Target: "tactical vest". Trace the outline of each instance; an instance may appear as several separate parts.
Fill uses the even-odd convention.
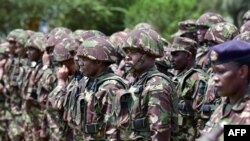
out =
[[[128,91],[123,94],[120,98],[121,103],[127,102],[129,109],[130,122],[128,127],[126,128],[131,128],[129,132],[134,131],[147,138],[151,137],[150,136],[150,126],[148,122],[148,118],[146,114],[147,112],[147,107],[149,100],[147,95],[149,91],[149,87],[146,86],[149,80],[154,77],[156,76],[160,77],[169,82],[169,83],[173,91],[174,87],[173,83],[169,77],[162,73],[161,73],[157,70],[152,70],[154,71],[149,71],[143,79],[137,81],[138,83],[131,87]],[[173,97],[171,94],[170,98],[171,104],[173,110],[176,114],[178,113],[176,109],[176,106],[173,105]],[[173,123],[171,123],[173,128],[179,128],[175,126],[178,126],[177,121],[170,121]],[[119,108],[123,106],[114,106],[117,107],[115,110],[121,110]],[[138,109],[140,110],[138,112],[137,108]],[[173,119],[173,117],[170,118]]]
[[[96,134],[102,127],[103,129],[103,123],[91,123],[86,125],[86,119],[85,119],[87,115],[86,110],[87,105],[86,105],[89,101],[85,97],[87,93],[86,94],[86,89],[84,90],[83,88],[83,92],[79,97],[77,101],[77,109],[76,107],[77,113],[75,121],[76,125],[80,125],[81,127],[81,131],[84,131],[85,133],[92,134]],[[95,82],[94,87],[91,92],[91,93],[95,93],[97,92],[100,85],[107,81],[114,80],[118,82],[120,84],[125,88],[129,87],[128,86],[128,83],[124,81],[121,77],[113,73],[109,73],[105,75],[104,75],[99,78],[97,82]],[[102,113],[101,113],[99,105],[98,104],[95,108],[95,113],[98,115],[104,114]],[[108,96],[111,98],[114,96]]]

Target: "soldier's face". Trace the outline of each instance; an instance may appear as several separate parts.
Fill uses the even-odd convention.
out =
[[[9,50],[11,54],[14,54],[16,49],[16,46],[17,42],[15,41],[8,41],[9,43]]]
[[[171,52],[172,58],[172,67],[176,70],[184,70],[186,67],[188,63],[188,58],[187,60],[188,54],[189,53],[182,51],[173,51],[175,52]]]
[[[33,47],[29,47],[27,52],[29,60],[32,61],[39,61],[37,60],[41,59],[41,53],[42,55],[41,51]]]
[[[88,77],[94,77],[96,74],[98,69],[97,62],[93,60],[91,60],[85,57],[77,57],[77,59],[80,69],[81,72]]]
[[[215,88],[216,91],[219,96],[232,96],[236,94],[242,86],[242,74],[241,67],[235,63],[234,63],[230,62],[232,63],[228,63],[217,65],[216,64],[213,68],[214,75],[213,77],[213,81]]]
[[[26,53],[25,49],[23,48],[25,47],[20,47],[22,46],[18,47],[17,47],[16,51],[15,51],[18,56],[24,56]]]
[[[208,29],[208,27],[204,26],[198,26],[197,29],[197,38],[198,42],[203,42],[204,41],[204,37]]]
[[[136,49],[126,49],[125,52],[126,52],[125,61],[125,67],[128,68],[134,68],[135,70],[139,70],[143,62],[141,62],[142,57],[144,54]]]

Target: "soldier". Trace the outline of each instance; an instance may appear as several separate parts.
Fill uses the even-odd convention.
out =
[[[173,61],[173,68],[178,71],[177,75],[173,79],[177,84],[176,89],[177,87],[177,93],[179,98],[179,102],[178,106],[179,110],[179,122],[178,120],[180,131],[179,140],[187,140],[192,141],[197,135],[197,127],[199,116],[199,111],[203,97],[205,93],[207,76],[203,70],[195,68],[195,59],[197,44],[195,41],[188,38],[180,37],[176,37],[172,45],[173,50],[171,52],[172,57]]]
[[[250,124],[250,116],[249,109],[250,109],[249,102],[250,104],[249,96],[250,98],[249,89],[249,67],[250,63],[249,61],[250,47],[249,43],[244,41],[232,40],[215,46],[210,50],[209,54],[209,58],[212,62],[214,75],[213,79],[215,86],[216,91],[218,95],[226,98],[220,106],[215,110],[210,119],[207,123],[203,131],[203,136],[199,139],[202,141],[223,141],[223,126],[228,124],[233,125],[241,125]]]
[[[81,88],[82,92],[78,100],[78,107],[77,111],[80,116],[76,121],[76,123],[81,125],[81,129],[84,133],[84,140],[101,140],[110,139],[108,140],[116,139],[116,133],[114,133],[113,120],[111,109],[113,105],[112,105],[115,94],[118,89],[126,89],[129,83],[117,75],[113,73],[109,66],[117,60],[116,53],[112,43],[105,37],[91,37],[93,38],[86,39],[81,45],[77,51],[78,63],[81,70],[87,78],[85,86]]]
[[[163,56],[163,44],[160,35],[151,29],[137,30],[135,29],[130,32],[121,45],[122,49],[126,52],[125,65],[130,73],[131,73],[135,76],[135,80],[130,88],[119,92],[116,97],[116,104],[119,105],[113,107],[116,114],[116,122],[117,130],[119,131],[118,140],[160,140],[168,141],[174,139],[174,133],[176,133],[178,129],[177,122],[177,98],[175,94],[175,90],[172,82],[169,77],[158,71],[155,65],[155,59]]]
[[[55,64],[53,63],[55,63],[53,55],[53,51],[56,44],[58,43],[63,39],[70,36],[72,33],[73,32],[69,29],[64,27],[57,27],[52,30],[51,31],[47,36],[48,40],[47,38],[46,50],[45,53],[43,57],[45,59],[43,63],[45,65],[46,65],[53,70],[55,68]],[[48,58],[50,59],[47,59]]]
[[[197,27],[197,37],[199,45],[203,45],[204,39],[204,37],[208,29],[214,24],[222,22],[225,22],[224,18],[220,15],[216,13],[208,12],[207,12],[203,14],[197,19],[196,23]]]
[[[9,57],[8,58],[9,48],[9,43],[7,42],[3,42],[1,43],[0,44],[0,140],[8,140],[8,133],[7,135],[8,124],[10,120],[10,118],[9,111],[10,113],[9,107],[7,103],[8,102],[5,96],[6,87],[5,89],[4,87],[6,78],[5,80],[5,75],[7,70],[6,69],[7,61]]]
[[[230,23],[226,22],[223,22],[212,25],[210,28],[209,28],[204,37],[204,43],[206,44],[207,48],[211,47],[218,44],[225,42],[225,41],[233,39],[239,32],[237,27],[234,25]],[[207,70],[209,66],[206,65],[208,65],[207,56],[208,48],[205,52],[205,50],[201,53],[203,53],[203,57],[199,58],[198,62],[196,63],[200,66],[205,70]]]
[[[118,75],[125,78],[124,69],[123,71],[124,67],[124,63],[125,65],[124,60],[125,54],[121,49],[119,45],[120,45],[120,44],[127,35],[127,33],[123,31],[119,31],[119,32],[114,33],[109,37],[111,42],[114,44],[115,49],[117,53],[117,62],[111,65],[111,69]]]
[[[23,115],[23,120],[18,122],[24,122],[20,125],[23,125],[22,130],[24,133],[25,140],[39,140],[43,138],[42,131],[43,126],[42,122],[42,118],[43,112],[41,111],[41,107],[39,103],[38,102],[39,96],[40,98],[40,93],[38,89],[39,80],[42,78],[44,71],[42,61],[42,57],[44,50],[45,52],[46,41],[46,37],[43,33],[37,32],[32,35],[28,40],[25,45],[28,51],[27,51],[29,62],[29,67],[28,67],[24,77],[23,78],[23,82],[21,88],[20,86],[21,91],[21,95],[23,99],[23,110],[22,117]]]
[[[244,24],[248,21],[250,20],[250,10],[249,10],[245,12],[242,18],[242,23]]]
[[[178,23],[178,32],[177,32],[170,37],[186,37],[194,40],[197,41],[197,30],[196,21],[195,21],[192,19],[187,19],[189,20],[182,21]]]
[[[67,98],[67,92],[71,94],[71,88],[72,86],[76,87],[79,87],[76,85],[74,86],[75,82],[79,82],[75,80],[72,79],[79,79],[78,76],[78,68],[76,64],[75,65],[73,56],[71,55],[68,49],[71,48],[78,48],[78,44],[74,39],[70,38],[64,38],[61,42],[56,44],[53,52],[54,58],[57,63],[57,85],[51,93],[50,91],[48,102],[49,100],[49,113],[50,117],[48,122],[49,122],[51,126],[50,127],[51,140],[59,141],[64,140],[73,140],[72,132],[69,128],[67,124],[67,120],[64,115],[68,114],[68,107],[63,104]]]

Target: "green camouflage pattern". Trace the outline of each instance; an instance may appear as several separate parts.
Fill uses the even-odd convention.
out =
[[[242,33],[248,31],[249,33],[250,29],[250,21],[247,21],[247,22],[243,24],[240,28],[240,33]]]
[[[181,34],[196,32],[197,30],[196,21],[192,19],[187,19],[189,20],[182,21],[178,23],[178,32],[174,33],[171,37],[177,37],[183,35]]]
[[[250,95],[249,88],[247,92],[247,93],[234,104],[229,108],[225,111],[224,109],[229,105],[229,100],[228,98],[224,100],[221,104],[214,112],[211,116],[210,120],[207,122],[205,127],[203,131],[203,135],[205,135],[209,133],[214,131],[222,125],[249,125],[250,123],[249,119],[250,117]],[[216,140],[221,141],[225,140],[224,139],[224,137],[223,130]]]
[[[220,15],[216,13],[209,12],[205,12],[207,13],[202,14],[198,19],[196,22],[197,26],[205,26],[209,28],[214,24],[222,22],[225,22],[225,19]]]
[[[113,106],[112,102],[115,96],[116,91],[120,89],[126,89],[128,86],[128,82],[115,74],[109,70],[99,74],[96,78],[92,79],[87,79],[86,84],[86,86],[81,88],[83,90],[80,96],[77,100],[77,104],[78,108],[75,110],[79,112],[77,114],[77,118],[75,119],[76,125],[81,125],[81,129],[84,133],[84,140],[97,140],[104,139],[109,138],[107,139],[111,140],[116,137],[115,136],[111,129],[114,129],[113,123],[114,123],[112,110],[111,110]],[[87,131],[85,127],[85,123],[97,123],[99,124],[99,128],[97,129],[96,133],[92,134],[87,133]],[[79,108],[83,106],[86,110],[82,111],[83,110]],[[104,137],[106,133],[107,137]],[[83,105],[83,102],[80,101],[84,101]]]
[[[213,41],[215,43],[219,43],[217,44],[221,43],[225,42],[225,41],[233,39],[239,32],[237,27],[236,26],[232,24],[227,22],[222,22],[224,23],[219,23],[215,24],[211,27],[208,30],[205,35],[204,39],[208,41]]]
[[[119,131],[119,136],[118,140],[156,140],[163,141],[173,139],[175,138],[175,135],[178,130],[178,125],[177,121],[178,117],[178,113],[177,106],[178,102],[177,98],[172,81],[165,75],[161,73],[154,66],[141,75],[137,81],[128,89],[124,91],[120,90],[116,95],[117,102],[113,108],[116,116],[116,125]],[[135,128],[135,126],[132,121],[137,119],[144,119],[145,125],[140,130]],[[168,87],[168,91],[164,90]]]
[[[60,43],[56,44],[53,52],[54,53],[54,57],[55,61],[61,62],[62,61],[68,60],[73,58],[73,57],[70,53],[71,50],[77,50],[78,46],[78,44],[75,40],[68,38],[64,38]]]
[[[250,42],[250,30],[249,32],[247,31],[242,33],[241,33],[234,37],[235,40],[242,40],[248,42]]]
[[[171,51],[171,52],[180,51],[189,52],[189,49],[197,49],[197,42],[191,39],[184,37],[176,37],[171,45],[172,50]]]
[[[158,57],[162,57],[163,55],[163,45],[162,38],[158,33],[154,31],[149,29],[145,30],[140,30],[134,29],[136,30],[131,31],[121,44],[121,47],[124,51],[124,49],[134,48],[139,49],[153,56]]]
[[[87,39],[81,43],[81,44],[77,51],[77,56],[81,56],[86,57],[92,60],[96,60],[108,62],[116,62],[117,58],[115,48],[113,44],[112,44],[108,38],[104,37],[94,37]]]
[[[121,32],[116,32],[112,34],[109,38],[112,43],[113,43],[117,53],[122,56],[125,57],[125,54],[122,50],[120,46],[121,42],[125,39],[128,33],[127,33],[123,31],[119,31]]]
[[[57,27],[52,30],[51,31],[47,36],[47,47],[53,47],[63,39],[66,37],[70,36],[72,33],[73,32],[69,29],[64,27]]]
[[[29,48],[30,47],[36,48],[37,49],[41,51],[41,52],[45,51],[45,50],[47,39],[44,33],[38,32],[37,32],[33,34],[28,40],[25,45],[25,47]]]
[[[179,106],[178,104],[179,110],[178,122],[179,126],[179,132],[178,139],[181,140],[194,140],[198,134],[198,129],[201,127],[198,127],[199,123],[198,123],[200,115],[199,116],[199,111],[201,107],[203,98],[204,97],[207,84],[206,83],[208,77],[204,71],[200,69],[196,69],[192,68],[188,70],[185,70],[176,76],[174,76],[178,78],[177,79],[173,78],[174,81],[178,80],[177,81],[177,86],[176,86],[178,98],[179,98]]]
[[[92,37],[103,37],[107,36],[103,33],[97,30],[86,30],[84,31],[75,31],[73,34],[73,35],[75,38],[77,40],[81,43],[85,40]]]
[[[15,41],[19,43],[23,46],[25,45],[27,41],[29,36],[27,32],[25,30],[21,29],[16,29],[12,31],[8,34],[7,39],[9,41]]]

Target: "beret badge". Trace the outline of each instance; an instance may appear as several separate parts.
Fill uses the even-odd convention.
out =
[[[210,57],[211,59],[211,61],[216,61],[218,59],[218,55],[215,51],[211,51]]]

